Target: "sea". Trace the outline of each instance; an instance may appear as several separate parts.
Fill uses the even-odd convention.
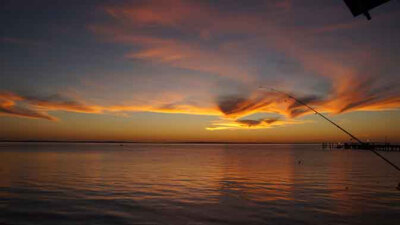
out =
[[[400,190],[396,189],[400,181],[400,173],[371,152],[360,150],[334,150],[322,149],[320,144],[168,144],[70,143],[0,143],[0,225],[21,225],[127,224],[134,225],[208,225],[231,224],[244,225],[273,224],[363,224],[400,224]],[[400,152],[381,152],[386,157],[400,166]]]

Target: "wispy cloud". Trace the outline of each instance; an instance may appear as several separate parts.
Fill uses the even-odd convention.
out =
[[[289,22],[291,13],[297,9],[294,1],[268,1],[260,6],[246,11],[239,7],[230,12],[224,4],[224,10],[216,5],[198,1],[160,0],[162,1],[139,1],[108,4],[102,8],[105,19],[87,25],[88,29],[101,40],[126,46],[123,57],[129,62],[147,62],[161,65],[165,68],[188,72],[185,79],[192,80],[208,79],[216,85],[204,85],[195,92],[201,92],[202,101],[186,101],[195,95],[193,91],[195,84],[188,82],[176,82],[177,76],[167,76],[162,70],[158,76],[164,76],[163,80],[148,78],[147,72],[133,78],[137,93],[129,99],[122,99],[116,94],[111,96],[111,103],[88,104],[89,101],[78,101],[58,96],[42,97],[19,95],[15,93],[5,92],[0,95],[1,115],[57,120],[49,113],[60,111],[95,114],[133,112],[180,113],[186,114],[219,116],[220,120],[214,122],[208,129],[258,129],[299,123],[295,119],[310,113],[306,107],[276,92],[260,91],[257,87],[267,81],[271,86],[288,91],[305,102],[327,113],[341,113],[364,110],[388,110],[400,107],[400,88],[398,76],[385,76],[384,60],[377,54],[368,53],[364,48],[344,49],[338,50],[337,40],[325,39],[322,35],[329,35],[337,31],[345,31],[365,26],[365,22],[338,23],[332,22],[306,27],[299,21]],[[261,112],[276,113],[280,118],[243,119],[247,116]],[[144,84],[153,84],[157,82],[167,89],[174,85],[187,87],[161,91],[151,85],[147,88],[143,88]],[[282,60],[294,68],[289,72],[279,64]],[[326,87],[311,84],[315,81],[322,81],[327,83]],[[24,43],[16,39],[2,38],[6,42]],[[365,47],[362,42],[355,44],[351,42],[349,46]],[[239,90],[231,83],[238,83],[245,91]],[[143,101],[129,101],[142,97]],[[374,68],[366,69],[365,67],[372,64]],[[130,93],[132,88],[125,91]]]
[[[217,98],[214,107],[207,107],[203,105],[199,105],[194,102],[190,103],[182,100],[165,102],[150,102],[143,104],[97,105],[85,103],[65,98],[58,95],[54,95],[47,97],[37,97],[20,95],[12,92],[0,92],[0,115],[7,116],[22,117],[57,121],[58,118],[48,113],[60,111],[79,113],[100,114],[112,113],[118,115],[128,112],[151,112],[160,113],[217,116],[221,119],[215,121],[205,129],[211,130],[260,129],[269,128],[279,126],[297,124],[307,122],[303,120],[302,121],[293,119],[310,113],[308,109],[287,96],[275,92],[258,90],[247,96],[226,96]],[[330,104],[335,100],[312,96],[298,97],[304,102],[318,108],[322,112],[332,112],[339,113],[357,110],[379,110],[398,107],[400,103],[400,99],[395,97],[387,99],[380,100],[378,95],[374,95],[375,91],[371,91],[370,98],[360,102],[354,102],[339,111],[332,111]],[[255,119],[247,119],[244,117],[259,113],[275,113],[278,117]]]
[[[200,107],[193,105],[182,103],[174,103],[166,104],[161,102],[157,104],[153,103],[154,104],[129,105],[99,105],[87,104],[73,100],[67,99],[58,95],[54,95],[49,97],[40,97],[24,96],[11,92],[0,92],[0,115],[23,117],[52,120],[53,121],[59,120],[56,117],[49,115],[49,112],[58,111],[95,114],[133,112],[150,112],[163,113],[182,114],[205,115],[222,115],[219,111],[212,108]]]
[[[211,125],[206,128],[206,129],[211,131],[220,130],[244,130],[251,129],[249,130],[260,129],[265,129],[282,126],[298,124],[308,122],[303,120],[303,121],[291,119],[268,118],[254,119],[235,119],[225,118],[215,121],[213,121]]]
[[[0,114],[11,116],[34,118],[41,119],[45,119],[55,121],[57,120],[57,118],[48,114],[49,111],[65,111],[87,113],[97,113],[101,111],[98,107],[92,106],[88,106],[81,103],[69,100],[65,100],[58,96],[53,96],[46,98],[42,98],[26,96],[22,96],[15,93],[9,92],[0,92]]]
[[[247,96],[224,96],[217,99],[218,107],[227,117],[234,118],[239,118],[245,116],[251,115],[260,112],[271,112],[280,114],[290,118],[294,118],[305,114],[309,112],[308,108],[285,95],[277,92],[271,91],[265,91],[255,90],[251,95]],[[297,97],[303,102],[315,106],[319,106],[323,107],[324,101],[321,97],[313,96],[304,96],[302,97]]]
[[[338,113],[360,110],[377,110],[398,108],[400,92],[398,82],[391,80],[383,83],[377,75],[380,71],[364,71],[358,66],[353,66],[345,61],[354,62],[355,58],[366,63],[380,60],[372,55],[356,49],[345,51],[339,53],[329,48],[319,48],[313,44],[321,41],[314,33],[329,32],[341,29],[360,27],[358,23],[330,23],[325,25],[308,28],[299,26],[284,26],[284,21],[276,19],[270,20],[267,13],[234,12],[222,11],[209,5],[195,1],[147,1],[140,4],[125,4],[116,6],[110,5],[105,7],[104,11],[112,20],[108,23],[90,25],[89,29],[110,41],[123,43],[137,47],[124,56],[130,59],[149,61],[225,77],[236,80],[248,86],[258,82],[260,75],[257,68],[251,63],[254,59],[254,51],[271,51],[275,54],[282,54],[301,65],[301,70],[295,71],[315,74],[318,79],[327,79],[332,88],[328,89],[316,99],[307,99],[315,96],[306,96],[303,100],[318,107],[327,112]],[[289,117],[295,117],[309,113],[307,109],[295,103],[291,105],[282,102],[282,97],[275,94],[267,93],[260,94],[255,90],[251,90],[246,96],[236,95],[220,94],[215,101],[218,110],[228,117],[238,117],[254,113],[267,111],[278,112]],[[288,10],[292,10],[293,1],[275,1],[262,6],[271,13],[284,13]],[[293,87],[284,86],[280,88],[288,90],[292,89],[294,94],[302,92],[296,86],[298,81],[293,81]],[[326,43],[332,47],[335,43]],[[282,81],[289,78],[281,77]],[[316,77],[306,77],[310,80]]]

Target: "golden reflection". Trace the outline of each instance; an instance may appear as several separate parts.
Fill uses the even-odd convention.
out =
[[[329,193],[332,199],[337,199],[336,204],[334,208],[335,212],[342,215],[354,214],[363,212],[363,202],[358,200],[354,194],[354,189],[358,189],[360,190],[355,181],[356,177],[351,177],[352,172],[351,169],[351,165],[356,161],[354,157],[349,157],[352,152],[344,151],[339,152],[332,152],[330,159],[327,166],[329,169],[329,174],[331,174],[327,179],[327,183],[332,191]]]
[[[28,185],[39,185],[43,188],[54,189],[72,189],[92,191],[108,191],[124,193],[125,196],[138,200],[162,199],[183,202],[214,203],[226,200],[230,198],[238,198],[243,200],[268,201],[283,199],[290,200],[293,161],[290,154],[284,154],[278,158],[273,155],[261,153],[255,150],[240,146],[208,145],[190,146],[190,153],[187,155],[187,147],[178,145],[156,146],[150,149],[132,145],[121,151],[115,152],[116,145],[108,146],[109,150],[96,151],[96,145],[70,145],[64,146],[55,144],[49,151],[22,151],[2,153],[1,161],[2,165],[2,186],[9,186],[22,185],[13,182],[22,180]],[[255,157],[259,153],[263,157]]]
[[[225,172],[221,178],[221,184],[220,191],[224,193],[233,194],[247,200],[263,202],[263,201],[286,200],[290,200],[291,198],[290,193],[292,188],[291,186],[293,178],[292,171],[293,161],[291,155],[284,152],[278,157],[269,151],[263,151],[263,147],[255,145],[256,146],[241,146],[227,145],[224,149],[224,156],[223,160]],[[269,148],[269,146],[264,146],[265,148]]]
[[[373,165],[373,159],[363,153],[339,151],[333,152],[319,150],[309,145],[230,145],[130,144],[122,146],[114,144],[31,144],[9,147],[15,151],[0,151],[0,160],[0,187],[10,188],[10,192],[1,192],[2,196],[11,196],[13,188],[29,188],[34,190],[67,191],[83,198],[117,199],[121,198],[142,201],[151,201],[160,204],[214,204],[226,203],[230,205],[275,203],[279,201],[294,202],[317,202],[321,199],[331,199],[331,201],[322,207],[313,210],[344,215],[358,213],[362,211],[362,203],[358,201],[353,188],[361,192],[366,188],[374,188],[375,183],[367,182],[359,185],[364,178],[358,174],[360,170],[369,171],[367,167],[352,168],[352,165],[365,165],[359,160],[367,160],[367,165]]]

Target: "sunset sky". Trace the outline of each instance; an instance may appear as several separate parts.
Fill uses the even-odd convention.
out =
[[[362,16],[354,18],[342,0],[317,1],[313,0],[226,1],[157,0],[153,1],[70,1],[54,0],[34,1],[2,0],[0,16],[1,29],[0,38],[0,140],[94,140],[157,141],[290,142],[349,141],[348,137],[336,128],[291,99],[270,90],[271,87],[292,94],[313,106],[363,140],[400,142],[400,2],[392,1],[370,11],[372,21]]]

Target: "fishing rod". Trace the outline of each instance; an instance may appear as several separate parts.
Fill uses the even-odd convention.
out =
[[[299,99],[287,93],[281,91],[275,90],[277,89],[269,88],[273,91],[287,96],[290,98],[291,98],[300,104],[303,105],[323,118],[341,130],[348,135],[353,139],[357,141],[360,145],[365,147],[379,157],[389,164],[397,170],[400,171],[400,168],[382,155],[376,151],[374,150],[372,146],[368,146],[368,144],[362,141],[346,130],[316,110]],[[399,182],[399,186],[400,188],[400,184]]]

